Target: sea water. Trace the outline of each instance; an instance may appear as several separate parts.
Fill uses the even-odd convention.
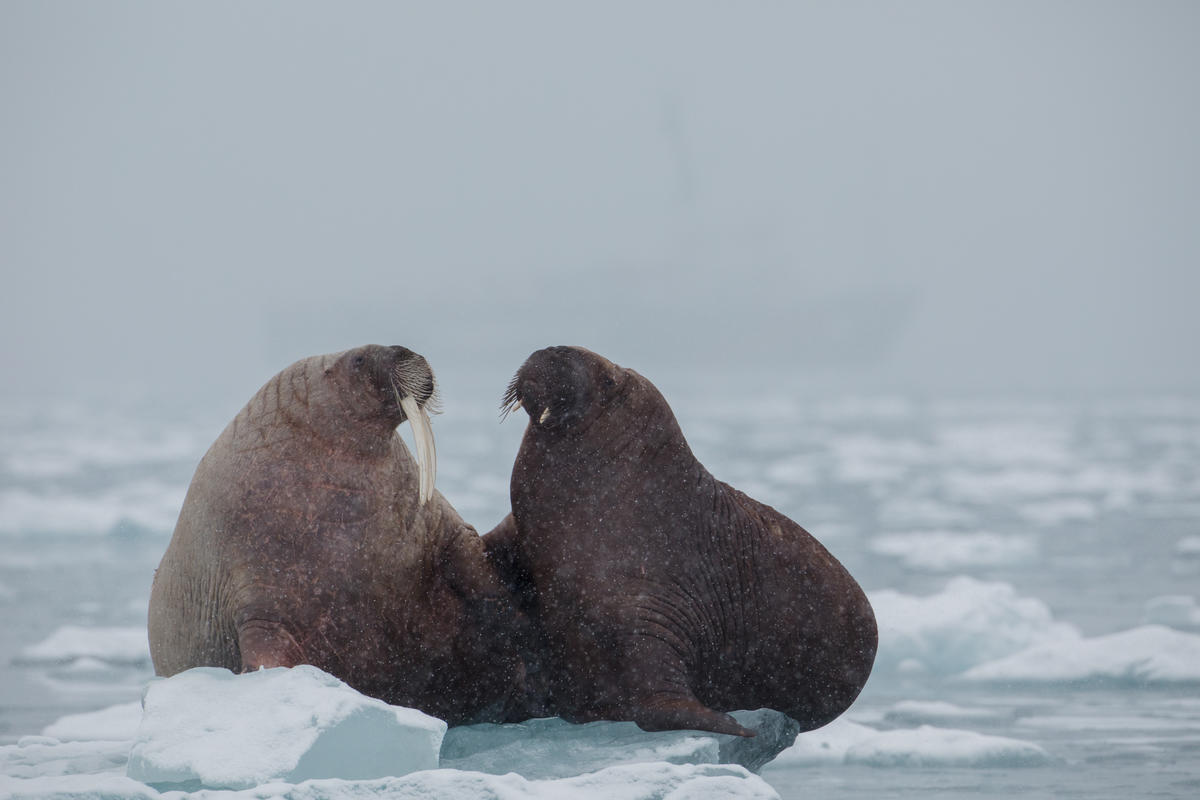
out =
[[[1067,401],[882,397],[812,397],[784,388],[747,397],[682,380],[665,390],[697,455],[715,475],[797,520],[826,545],[868,591],[879,617],[882,644],[873,678],[848,714],[825,729],[803,735],[761,774],[784,798],[974,796],[1071,797],[1200,797],[1200,399],[1150,397]],[[0,748],[30,736],[68,731],[92,740],[127,739],[151,671],[145,640],[147,593],[196,463],[234,409],[185,408],[144,398],[93,397],[87,402],[6,402],[0,415]],[[499,423],[493,404],[446,397],[446,415],[435,419],[441,492],[483,532],[506,514],[508,477],[524,418]],[[37,762],[36,748],[24,748],[23,775],[121,772],[119,744],[81,760]],[[91,723],[72,715],[101,710]]]

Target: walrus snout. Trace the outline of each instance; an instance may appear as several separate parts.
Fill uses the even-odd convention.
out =
[[[578,418],[588,406],[591,400],[592,373],[587,357],[590,353],[582,348],[555,346],[536,351],[525,362],[510,382],[501,404],[502,418],[523,406],[533,422],[540,426],[561,427]]]

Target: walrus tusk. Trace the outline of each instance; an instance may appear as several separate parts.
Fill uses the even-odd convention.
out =
[[[550,411],[549,407],[546,407],[541,414],[538,420],[539,424],[543,424],[548,419],[550,415]]]
[[[412,426],[419,470],[419,503],[423,505],[433,494],[437,467],[436,452],[430,419],[424,408],[418,405],[414,397],[410,393],[399,396],[400,405]]]

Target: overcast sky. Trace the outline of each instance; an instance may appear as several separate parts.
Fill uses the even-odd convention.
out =
[[[0,2],[0,318],[5,388],[26,393],[91,385],[96,378],[247,398],[261,382],[295,358],[369,342],[406,344],[452,374],[474,374],[500,396],[505,379],[535,347],[580,343],[649,374],[674,364],[711,367],[715,378],[754,365],[838,391],[1077,393],[1200,391],[1200,2],[590,3]]]

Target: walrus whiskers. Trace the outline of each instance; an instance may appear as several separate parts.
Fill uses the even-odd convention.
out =
[[[393,380],[392,387],[398,402],[412,426],[419,471],[419,503],[423,505],[427,501],[432,498],[436,473],[436,451],[429,416],[411,393],[402,394]]]
[[[502,399],[500,420],[502,424],[512,412],[519,410],[522,406],[522,401],[518,395],[517,382],[518,384],[518,376],[514,376],[510,382]]]

